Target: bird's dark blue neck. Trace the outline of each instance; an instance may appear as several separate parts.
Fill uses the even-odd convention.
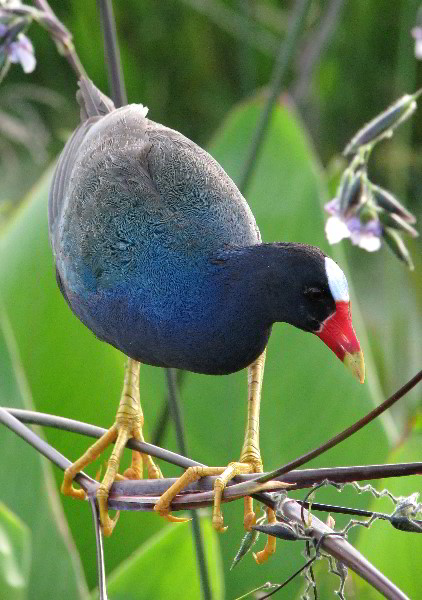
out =
[[[295,301],[302,291],[297,288],[301,278],[297,275],[307,268],[307,257],[322,253],[316,248],[302,244],[288,243],[270,243],[238,248],[231,248],[226,250],[212,261],[216,264],[221,264],[220,276],[226,290],[238,305],[243,307],[247,314],[252,315],[263,326],[270,326],[276,322],[284,322],[299,326],[297,322],[298,307]]]

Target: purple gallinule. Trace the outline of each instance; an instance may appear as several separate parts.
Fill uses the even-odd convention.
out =
[[[187,483],[204,475],[217,474],[213,523],[217,530],[224,530],[220,502],[225,484],[238,473],[262,471],[259,443],[259,403],[267,342],[274,322],[286,322],[320,337],[362,382],[364,377],[363,355],[352,326],[347,281],[339,266],[315,247],[291,243],[264,244],[248,204],[221,166],[205,151],[179,133],[146,118],[147,108],[134,104],[118,109],[87,79],[81,79],[77,98],[81,108],[81,123],[63,149],[57,165],[49,197],[49,232],[55,258],[58,286],[73,312],[97,336],[128,355],[124,386],[115,423],[108,432],[65,472],[62,492],[81,498],[85,493],[72,486],[73,477],[111,442],[116,441],[98,496],[103,533],[110,534],[115,523],[107,513],[108,492],[117,475],[121,454],[129,437],[141,440],[143,419],[139,396],[139,363],[181,369],[204,374],[223,375],[248,367],[248,417],[244,443],[239,461],[226,467],[194,468],[189,470],[160,498],[155,510],[172,520],[179,520],[170,515],[171,500]],[[134,452],[127,477],[141,477],[144,460],[150,477],[162,476],[151,458]],[[245,524],[249,528],[255,521],[250,500],[245,501]]]

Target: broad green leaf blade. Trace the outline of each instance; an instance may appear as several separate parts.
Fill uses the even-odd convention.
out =
[[[160,532],[139,548],[130,558],[125,561],[110,575],[107,586],[110,597],[114,600],[164,600],[170,598],[174,600],[197,599],[202,598],[193,538],[190,524],[169,524]],[[209,517],[203,517],[200,521],[204,544],[212,597],[213,600],[222,600],[224,596],[224,589],[221,560],[218,546],[217,535],[212,528]],[[97,598],[97,594],[92,597]]]
[[[26,600],[27,594],[31,557],[31,535],[27,526],[10,510],[4,504],[0,502],[0,598],[4,598],[10,600]]]
[[[370,530],[361,529],[356,546],[368,559],[412,599],[420,598],[422,586],[422,575],[420,566],[422,546],[422,534],[408,532],[397,530],[386,521],[376,521]],[[420,475],[382,480],[377,486],[378,491],[386,488],[396,497],[409,496],[415,492],[421,492]],[[422,437],[420,432],[413,434],[396,450],[389,457],[387,462],[391,463],[421,461],[421,453]],[[363,600],[374,600],[378,598],[377,593],[364,582],[355,580],[356,592],[358,597]],[[372,499],[370,509],[379,512],[391,513],[395,510],[392,502],[387,499]],[[416,518],[421,519],[421,513]]]
[[[57,496],[57,492],[52,478],[50,466],[39,456],[37,452],[4,426],[0,426],[1,467],[0,472],[0,499],[17,514],[32,533],[32,559],[28,587],[28,598],[50,598],[53,591],[57,598],[72,600],[86,598],[88,592],[81,568],[79,558],[71,540]],[[0,308],[0,404],[11,407],[33,409],[32,403],[19,358],[12,330],[5,314]]]

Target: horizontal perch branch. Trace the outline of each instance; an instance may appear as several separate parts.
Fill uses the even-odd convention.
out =
[[[307,533],[329,554],[353,570],[372,585],[386,597],[391,600],[407,600],[407,596],[374,567],[341,536],[337,534],[314,516],[310,516],[312,526],[307,528]],[[121,510],[152,510],[162,491],[158,486],[169,486],[172,482],[171,478],[166,480],[120,481],[113,485],[109,499],[109,507]],[[17,412],[0,408],[0,421],[37,449],[58,466],[64,470],[71,462],[53,448],[34,432],[24,425],[12,414]],[[213,504],[214,494],[212,490],[191,492],[191,489],[203,489],[205,485],[212,488],[213,478],[206,478],[188,487],[188,491],[177,496],[172,503],[172,510],[184,510]],[[224,500],[229,501],[250,494],[271,507],[277,508],[273,496],[262,492],[256,494],[256,482],[246,476],[244,481],[228,486],[224,494]],[[295,487],[302,485],[311,472],[326,476],[330,472],[337,471],[342,480],[356,474],[356,469],[360,469],[368,478],[371,467],[343,468],[336,469],[315,469],[285,474],[283,479],[298,477],[297,482],[292,482]],[[283,517],[291,522],[301,523],[301,510],[305,516],[305,521],[308,522],[308,512],[294,500],[283,501]],[[402,475],[410,471],[420,473],[422,465],[418,463],[417,465],[376,465],[371,468],[382,476],[386,476],[386,470],[390,469],[394,475]],[[87,492],[90,499],[93,500],[98,483],[81,472],[76,478]],[[138,485],[152,491],[151,486],[157,487],[157,496],[137,496],[129,495],[129,491],[139,491]],[[267,489],[277,489],[281,483],[270,481]],[[26,411],[19,411],[22,418],[30,419]],[[31,413],[31,418],[36,420],[40,413]],[[98,430],[102,434],[101,428],[93,428]]]
[[[338,483],[422,474],[422,462],[379,465],[373,465],[296,470],[274,478],[272,481],[281,481],[293,485],[295,489],[305,488],[326,480]],[[72,420],[36,412],[10,408],[0,408],[0,421],[10,428],[32,445],[63,470],[71,464],[69,460],[53,448],[30,429],[24,426],[21,422],[51,426],[99,438],[106,431],[102,428]],[[114,483],[111,492],[111,497],[120,497],[141,498],[148,495],[159,496],[175,482],[174,477],[156,480],[119,481]],[[150,444],[137,442],[130,440],[127,445],[131,447],[186,468],[200,463]],[[252,493],[249,483],[257,477],[253,474],[238,476],[228,484],[227,499]],[[193,493],[212,491],[215,477],[207,477],[186,487],[186,491]],[[78,481],[91,496],[100,484],[81,472]],[[130,510],[150,510],[142,507],[142,500],[139,509],[134,504],[130,504]],[[208,504],[208,498],[198,497],[198,502]],[[182,501],[180,510],[187,508],[186,502]]]

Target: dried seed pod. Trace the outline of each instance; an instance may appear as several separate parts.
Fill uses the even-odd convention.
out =
[[[397,127],[401,122],[410,117],[412,113],[416,110],[417,105],[413,95],[406,94],[359,130],[346,147],[343,153],[344,156],[349,157],[357,153],[359,149],[369,143],[378,141],[381,137],[388,136],[390,131]]]
[[[378,212],[378,217],[382,224],[387,227],[392,227],[390,228],[401,230],[415,238],[419,235],[418,231],[415,229],[406,221],[397,214],[383,211]]]
[[[371,192],[375,201],[375,203],[386,211],[396,214],[409,223],[413,224],[416,223],[416,219],[413,214],[408,211],[390,192],[384,189],[377,185],[371,184]]]
[[[399,530],[409,532],[422,533],[422,521],[418,520],[413,520],[408,517],[404,516],[392,516],[390,521],[393,527]]]
[[[389,227],[385,227],[383,231],[383,236],[386,242],[395,255],[407,265],[410,270],[414,270],[414,266],[412,260],[408,251],[404,243],[399,235],[396,230]]]
[[[298,540],[298,536],[292,527],[278,521],[272,524],[258,525],[253,526],[252,529],[284,540],[290,541],[294,541]]]

